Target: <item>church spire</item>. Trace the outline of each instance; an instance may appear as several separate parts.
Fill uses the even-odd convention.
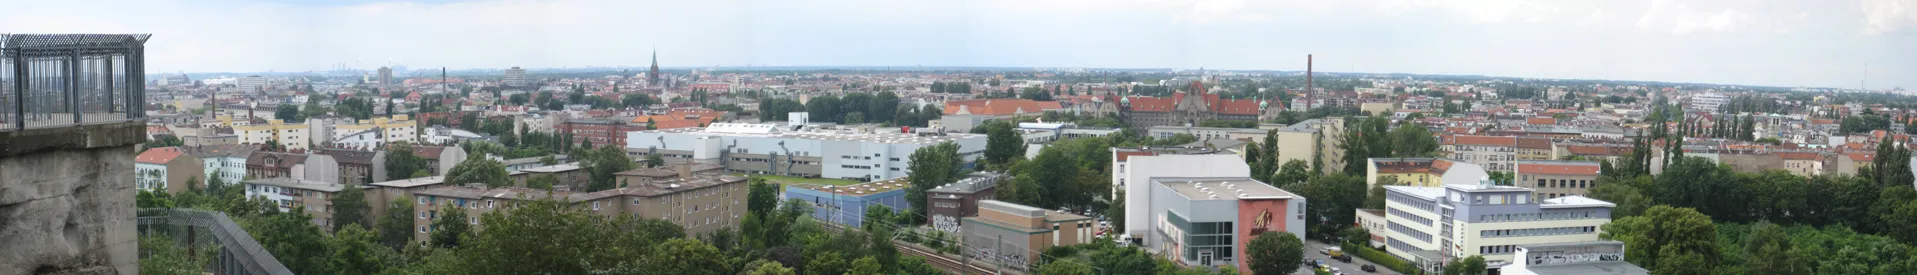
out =
[[[657,52],[655,47],[652,53],[652,61],[648,75],[648,85],[655,86],[664,86],[660,84],[659,68],[657,60]]]

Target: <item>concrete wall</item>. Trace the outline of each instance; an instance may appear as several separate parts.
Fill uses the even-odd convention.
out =
[[[135,146],[144,142],[144,124],[140,122],[116,123],[0,132],[0,248],[0,274],[32,274],[46,272],[81,274],[138,274],[137,244],[134,215],[134,170]]]
[[[1126,202],[1125,211],[1126,218],[1124,230],[1136,237],[1146,234],[1159,213],[1152,210],[1162,208],[1152,206],[1158,201],[1153,194],[1159,191],[1156,184],[1150,182],[1151,178],[1158,177],[1248,177],[1250,172],[1243,160],[1233,155],[1164,155],[1160,156],[1134,156],[1129,158],[1124,177]]]

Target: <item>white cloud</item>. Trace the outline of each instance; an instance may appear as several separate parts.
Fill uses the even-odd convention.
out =
[[[1652,2],[1651,6],[1647,12],[1637,21],[1636,26],[1644,29],[1664,29],[1676,34],[1685,34],[1697,32],[1728,32],[1735,31],[1755,22],[1750,14],[1734,9],[1728,8],[1715,12],[1693,9],[1688,3],[1675,0],[1657,0]]]
[[[1917,24],[1917,0],[1862,0],[1861,7],[1863,13],[1864,33],[1874,35],[1898,30],[1902,28]]]
[[[1532,22],[1543,21],[1560,11],[1559,7],[1541,2],[1517,0],[1386,0],[1376,3],[1377,7],[1390,12],[1397,12],[1428,9],[1439,9],[1473,22],[1484,23],[1495,23],[1509,21],[1521,21]]]
[[[1608,25],[1616,21],[1616,16],[1604,9],[1596,9],[1586,19],[1578,24],[1580,26],[1601,26]]]

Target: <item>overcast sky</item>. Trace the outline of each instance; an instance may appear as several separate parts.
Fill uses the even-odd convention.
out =
[[[0,26],[11,32],[153,33],[148,45],[148,72],[232,72],[325,70],[340,64],[365,69],[388,64],[456,68],[645,66],[655,45],[663,66],[968,66],[1255,69],[1302,70],[1306,54],[1316,54],[1318,70],[1688,82],[1857,88],[1868,78],[1870,89],[1917,88],[1917,0],[1591,0],[1547,1],[1495,0],[1057,0],[864,0],[520,1],[324,1],[162,0],[116,1],[17,1],[0,8]]]

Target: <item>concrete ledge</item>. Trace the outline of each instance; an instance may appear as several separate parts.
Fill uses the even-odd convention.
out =
[[[130,121],[20,130],[16,131],[0,131],[0,158],[43,152],[59,150],[100,148],[146,143],[145,121],[139,120]]]

